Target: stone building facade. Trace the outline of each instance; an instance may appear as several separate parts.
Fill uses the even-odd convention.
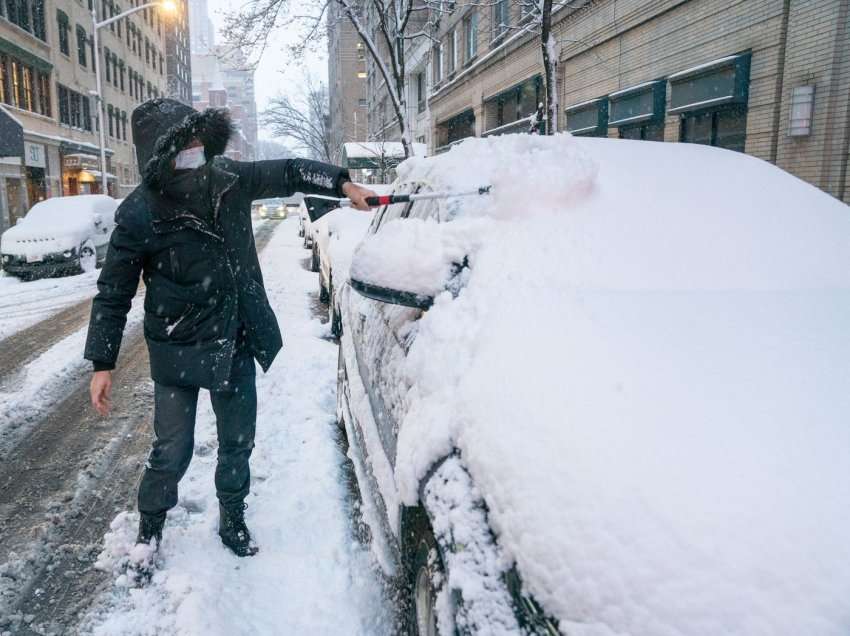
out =
[[[557,84],[559,128],[585,135],[705,143],[743,151],[771,162],[848,202],[848,151],[850,147],[850,2],[841,0],[583,0],[560,9],[552,18],[558,56]],[[497,0],[485,3],[460,0],[442,21],[430,57],[429,107],[433,150],[440,150],[465,137],[528,131],[531,119],[543,98],[542,65],[538,28],[525,0]]]
[[[100,21],[142,3],[138,0],[21,0],[0,3],[0,114],[4,129],[22,131],[23,146],[4,148],[0,160],[0,231],[12,224],[36,202],[47,197],[100,192],[99,125],[105,129],[109,194],[122,198],[134,188],[139,180],[129,116],[137,104],[151,97],[167,94],[166,47],[166,15],[157,8],[149,7],[99,30],[104,119],[100,122],[95,86],[92,9]]]

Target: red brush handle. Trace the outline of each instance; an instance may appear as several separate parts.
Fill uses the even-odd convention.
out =
[[[381,195],[379,196],[365,197],[366,204],[371,207],[375,207],[398,203],[405,203],[410,201],[410,195]]]

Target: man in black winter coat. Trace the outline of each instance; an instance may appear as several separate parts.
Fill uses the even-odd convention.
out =
[[[84,356],[95,366],[90,388],[93,406],[104,416],[110,408],[111,370],[115,367],[127,314],[141,278],[146,286],[144,328],[154,383],[154,443],[139,487],[139,542],[160,541],[167,510],[177,504],[177,487],[191,460],[198,389],[209,389],[217,421],[219,448],[215,482],[220,505],[220,533],[223,543],[241,557],[257,553],[244,520],[244,501],[250,486],[249,459],[253,447],[256,415],[255,362],[266,372],[283,344],[277,322],[266,296],[251,226],[250,207],[254,199],[289,196],[296,192],[350,197],[355,207],[366,210],[365,197],[375,194],[350,182],[346,170],[323,163],[297,159],[238,163],[221,157],[233,130],[227,111],[212,109],[199,112],[173,99],[154,99],[141,104],[132,114],[132,130],[143,181],[120,205],[93,306]]]

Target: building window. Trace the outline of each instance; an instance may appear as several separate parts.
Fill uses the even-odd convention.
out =
[[[33,27],[32,31],[35,36],[43,41],[46,41],[45,14],[44,0],[31,0],[32,18]]]
[[[119,84],[118,60],[117,55],[113,52],[111,56],[112,74],[113,72],[112,82],[115,87],[118,88]]]
[[[746,139],[746,107],[727,107],[726,108],[683,114],[681,122],[680,137],[681,142],[704,144],[744,152]]]
[[[81,96],[82,109],[83,119],[83,128],[88,131],[92,132],[92,123],[91,110],[90,99],[86,96]]]
[[[443,43],[439,42],[433,49],[433,68],[434,84],[437,85],[441,82],[443,75]]]
[[[449,34],[447,39],[448,45],[448,74],[452,74],[456,70],[458,49],[457,42],[457,29],[452,29]]]
[[[121,111],[121,120],[122,138],[125,142],[127,139],[127,115],[126,111]]]
[[[476,57],[478,44],[478,15],[477,11],[473,11],[470,15],[465,18],[463,24],[464,30],[465,52],[465,62],[469,62]]]
[[[57,10],[57,20],[60,52],[67,56],[70,56],[69,39],[69,29],[70,29],[68,16],[62,10]]]
[[[508,0],[495,0],[493,7],[493,39],[496,39],[500,37],[507,31],[509,24],[509,7]]]
[[[750,53],[733,55],[674,74],[669,77],[670,89],[670,106],[668,113],[681,114],[680,140],[685,142],[706,144],[744,152],[746,140],[746,128],[750,65]]]
[[[0,52],[0,102],[11,104],[12,100],[8,83],[9,79],[8,74],[8,59],[6,55]]]
[[[20,107],[30,111],[35,111],[34,90],[35,79],[34,78],[34,72],[32,68],[21,65],[23,93],[22,94],[23,99],[19,105]]]
[[[50,82],[49,75],[40,71],[37,75],[38,88],[37,93],[38,93],[39,113],[47,117],[52,117]]]
[[[120,89],[123,93],[125,90],[125,66],[123,60],[118,62],[119,70],[119,79]]]
[[[111,57],[109,49],[106,47],[104,47],[104,54],[105,72],[106,82],[111,82],[111,78],[110,61]]]
[[[655,141],[663,141],[664,137],[664,127],[663,123],[652,123],[648,124],[638,125],[619,128],[619,139],[625,139]]]
[[[114,136],[113,117],[114,113],[113,112],[113,107],[111,104],[107,106],[108,128],[108,134],[111,138]]]
[[[59,102],[59,123],[69,126],[86,130],[91,132],[91,115],[89,98],[60,84],[57,85]]]
[[[87,38],[86,31],[78,24],[76,28],[77,43],[78,63],[85,68],[87,65]]]
[[[159,57],[159,71],[160,75],[163,75],[164,69],[164,59],[162,54],[160,52]]]
[[[416,74],[417,111],[420,113],[424,112],[426,107],[426,97],[425,74],[421,72]]]

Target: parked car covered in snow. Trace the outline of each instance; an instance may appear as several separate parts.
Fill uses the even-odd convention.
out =
[[[329,318],[333,335],[339,336],[341,329],[341,321],[337,304],[335,281],[346,281],[353,251],[363,237],[372,221],[373,212],[364,212],[347,207],[335,209],[311,224],[311,231],[313,235],[313,259],[316,263],[319,276],[319,291],[320,301],[329,303]],[[379,195],[392,193],[392,185],[373,184],[367,186]]]
[[[313,245],[312,226],[305,202],[302,200],[298,207],[299,221],[299,237],[303,238],[302,246],[306,249],[312,249]],[[311,267],[311,271],[316,271],[316,270]]]
[[[103,262],[113,228],[117,201],[107,195],[79,195],[75,196],[49,198],[34,205],[18,223],[5,231],[0,239],[0,258],[4,272],[26,279],[39,276],[85,272],[93,270]]]
[[[657,635],[847,634],[850,629],[850,507],[847,502],[850,449],[850,211],[844,204],[766,162],[739,153],[689,144],[517,135],[464,141],[445,154],[402,163],[394,192],[464,191],[492,184],[491,195],[390,205],[379,210],[352,259],[349,281],[339,293],[342,326],[338,380],[338,418],[348,442],[373,549],[386,573],[396,575],[409,592],[406,633]]]

